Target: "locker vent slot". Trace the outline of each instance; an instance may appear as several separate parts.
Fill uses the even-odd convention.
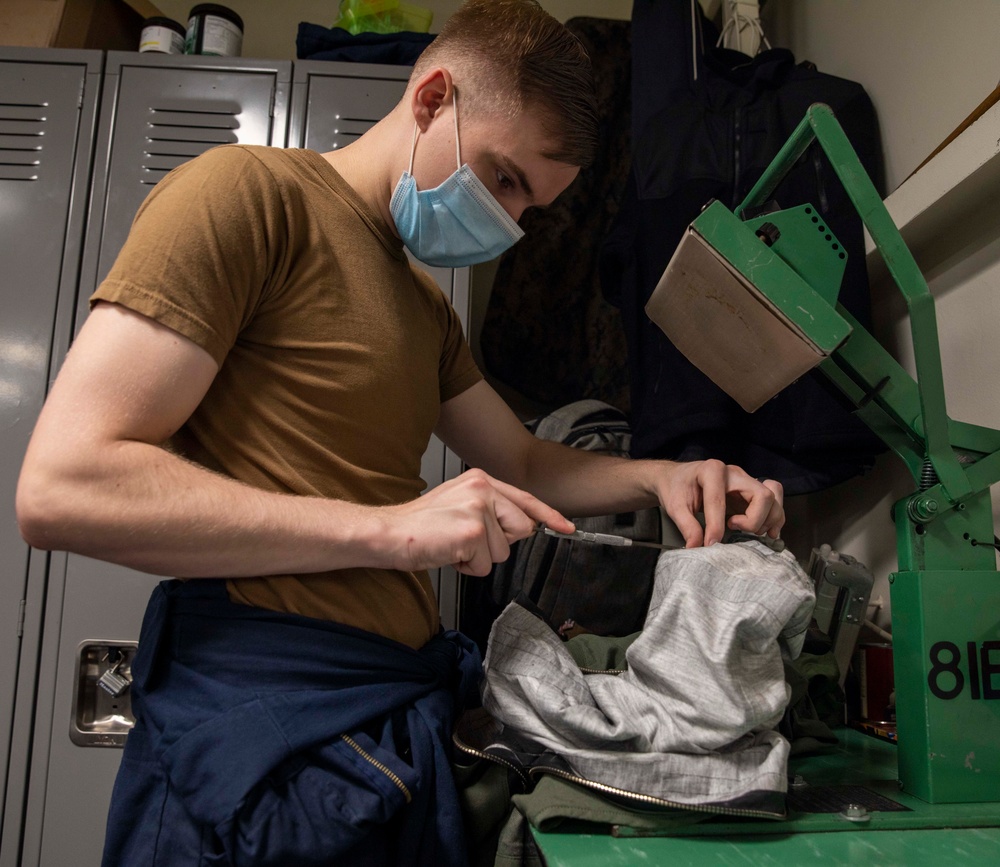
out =
[[[0,180],[34,181],[39,179],[48,103],[20,103],[0,102]]]
[[[360,117],[343,117],[336,115],[334,121],[333,137],[330,144],[332,150],[349,145],[359,138],[379,121],[381,117],[368,118]]]
[[[233,104],[224,107],[214,103],[210,109],[199,109],[188,106],[184,107],[150,108],[147,123],[146,145],[143,154],[141,183],[154,186],[172,169],[218,145],[238,142],[238,135],[240,106]]]

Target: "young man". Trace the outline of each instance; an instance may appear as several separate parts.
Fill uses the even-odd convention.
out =
[[[165,582],[152,596],[133,669],[136,727],[129,736],[109,819],[105,864],[463,863],[460,823],[445,750],[455,700],[475,685],[478,657],[460,635],[442,634],[426,569],[448,564],[482,577],[541,521],[559,532],[574,529],[565,515],[603,514],[662,504],[692,546],[715,543],[729,527],[776,536],[783,522],[780,486],[715,462],[680,464],[602,458],[534,439],[477,372],[453,310],[429,277],[409,267],[403,246],[430,264],[461,265],[492,259],[520,237],[516,222],[526,207],[547,205],[569,185],[589,158],[597,132],[588,59],[576,40],[530,0],[473,0],[454,15],[418,62],[400,105],[356,143],[332,154],[236,146],[219,147],[173,172],[149,196],[58,377],[29,447],[18,492],[18,514],[25,540],[40,548],[70,550],[159,574],[203,580]],[[420,496],[420,458],[433,431],[475,469]]]

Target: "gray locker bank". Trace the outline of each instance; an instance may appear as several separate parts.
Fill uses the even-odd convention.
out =
[[[160,578],[80,556],[32,550],[19,538],[14,512],[14,491],[22,457],[47,390],[87,312],[87,299],[109,270],[139,206],[151,188],[172,168],[218,144],[237,143],[305,147],[322,152],[349,144],[383,116],[401,97],[410,70],[404,67],[323,62],[292,62],[52,49],[0,48],[0,431],[0,548],[4,566],[0,589],[0,708],[0,867],[88,867],[99,864],[108,802],[131,717],[127,686],[117,697],[98,684],[126,684],[147,597]],[[421,474],[430,487],[461,472],[459,458],[434,439],[423,459]],[[468,324],[469,269],[428,268]],[[452,568],[432,574],[445,626],[456,626],[458,577]]]

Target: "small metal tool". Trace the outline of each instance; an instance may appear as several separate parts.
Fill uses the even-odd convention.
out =
[[[683,546],[677,546],[631,539],[620,535],[582,531],[577,530],[570,534],[560,533],[542,525],[535,528],[535,532],[544,534],[556,538],[575,540],[618,547],[628,547],[635,546],[651,548],[662,550],[680,550]]]

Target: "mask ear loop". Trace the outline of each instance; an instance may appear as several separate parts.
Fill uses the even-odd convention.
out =
[[[413,138],[411,146],[411,153],[408,171],[407,173],[412,177],[413,164],[415,153],[415,147],[419,128],[417,123],[415,121],[414,128]]]
[[[456,157],[457,167],[460,169],[462,165],[460,153],[460,145],[458,119],[457,100],[457,89],[453,88],[454,114],[454,122],[456,142]]]

